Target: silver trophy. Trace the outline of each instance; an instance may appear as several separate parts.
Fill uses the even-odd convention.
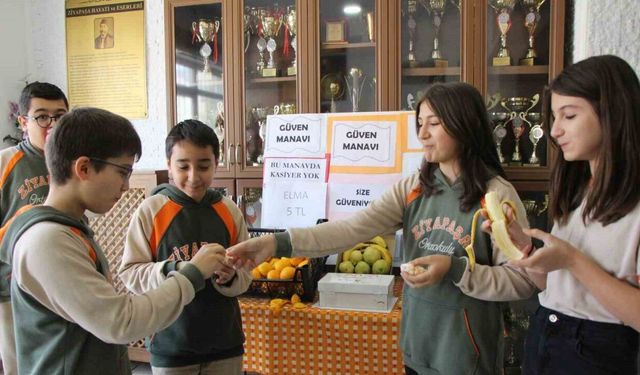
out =
[[[494,128],[492,132],[493,139],[496,146],[496,150],[501,164],[505,164],[505,159],[502,153],[501,144],[507,134],[507,131],[505,125],[505,121],[509,118],[509,114],[504,112],[489,112],[489,117],[491,121],[495,124]]]
[[[529,131],[529,139],[533,146],[532,152],[530,157],[528,163],[535,166],[540,166],[540,161],[536,153],[538,144],[540,140],[544,137],[544,130],[540,124],[541,114],[538,112],[531,112],[527,114],[527,118],[532,125]]]
[[[414,47],[415,41],[415,35],[417,24],[413,16],[416,12],[416,0],[407,0],[407,9],[408,19],[407,23],[409,39],[408,42],[409,43],[408,50],[409,48],[408,57],[408,63],[410,67],[416,67],[418,64],[415,55]]]
[[[217,102],[217,113],[214,127],[213,128],[214,132],[217,137],[219,141],[220,155],[219,162],[224,164],[224,154],[223,149],[224,151],[225,130],[224,109],[224,105],[222,101]]]
[[[363,70],[356,67],[352,67],[348,73],[348,79],[345,80],[349,91],[352,104],[352,112],[359,112],[359,102],[361,98],[362,89],[364,85],[365,80],[365,76]]]
[[[291,65],[287,70],[288,75],[292,76],[297,74],[297,15],[295,7],[290,6],[285,16],[285,22],[287,26],[288,31],[292,38],[290,42],[292,48],[294,52],[294,57],[291,63]]]
[[[444,59],[439,48],[439,33],[446,7],[446,0],[419,0],[421,4],[432,16],[432,18],[434,33],[433,49],[431,55],[432,60],[435,67],[448,67],[448,61]]]
[[[520,153],[520,147],[519,142],[521,137],[525,130],[527,125],[530,127],[531,123],[527,119],[528,112],[539,102],[539,94],[536,94],[532,97],[511,97],[502,99],[501,103],[502,107],[506,109],[510,112],[510,116],[507,121],[512,127],[514,135],[514,151],[511,160],[511,164],[516,165],[522,165],[522,157]]]

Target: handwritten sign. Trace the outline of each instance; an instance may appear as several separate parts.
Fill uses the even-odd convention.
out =
[[[333,142],[331,163],[335,166],[360,166],[383,167],[391,167],[395,165],[396,129],[396,123],[387,121],[373,122],[354,122],[335,122],[333,132]]]
[[[318,114],[294,114],[290,115],[272,115],[267,117],[266,142],[264,157],[324,157],[326,150],[326,117]]]
[[[366,183],[358,184],[345,184],[331,183],[329,191],[329,203],[328,207],[329,211],[329,220],[338,216],[343,217],[361,210],[370,205],[373,200],[381,196],[388,187],[387,185],[374,185]]]
[[[267,158],[264,167],[263,179],[264,183],[300,181],[301,182],[326,182],[327,178],[327,159],[289,158]]]
[[[264,184],[263,192],[262,226],[266,228],[280,228],[303,227],[311,226],[316,224],[317,220],[326,217],[325,203],[326,199],[327,183],[321,183],[296,182],[290,183],[274,183]]]

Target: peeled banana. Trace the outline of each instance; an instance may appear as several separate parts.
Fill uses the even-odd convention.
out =
[[[509,259],[516,260],[523,258],[523,253],[514,245],[508,233],[507,227],[508,223],[506,218],[502,209],[503,204],[508,204],[512,209],[515,216],[516,210],[513,202],[505,200],[506,201],[500,201],[496,192],[488,192],[485,196],[485,201],[486,209],[492,222],[492,236],[497,246]]]

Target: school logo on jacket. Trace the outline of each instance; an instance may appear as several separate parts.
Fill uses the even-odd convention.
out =
[[[200,248],[209,242],[200,242],[199,246],[197,242],[193,242],[190,244],[186,244],[178,247],[174,246],[172,250],[172,254],[168,258],[168,260],[173,261],[189,261],[192,257],[196,255]]]
[[[38,194],[35,190],[49,185],[49,176],[36,176],[32,178],[25,179],[18,189],[18,191],[21,200],[29,199],[29,203],[33,205],[38,205],[44,203],[46,195],[45,193]]]
[[[415,241],[419,242],[419,247],[422,249],[447,254],[453,254],[455,247],[454,242],[458,242],[458,244],[464,248],[470,243],[472,237],[468,234],[463,236],[465,229],[454,220],[446,216],[436,216],[438,217],[421,219],[411,229]],[[430,243],[429,237],[423,238],[425,235],[435,231],[447,232],[452,237],[452,241],[447,245],[443,240],[439,243]]]

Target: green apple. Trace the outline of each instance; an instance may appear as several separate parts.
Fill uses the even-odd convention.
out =
[[[370,268],[369,264],[363,261],[361,261],[357,263],[355,267],[355,273],[360,274],[369,274],[370,272]]]
[[[338,268],[341,273],[353,273],[354,271],[354,265],[349,261],[344,261],[339,264]]]
[[[358,250],[353,250],[355,251],[351,252],[350,257],[349,259],[354,266],[360,262],[363,258],[362,252]]]
[[[372,265],[377,261],[382,258],[382,256],[379,250],[372,247],[368,247],[364,250],[363,257],[364,261],[368,263],[370,265]]]
[[[387,261],[383,259],[379,259],[373,264],[372,269],[372,273],[375,274],[386,274],[389,272],[390,266]]]

